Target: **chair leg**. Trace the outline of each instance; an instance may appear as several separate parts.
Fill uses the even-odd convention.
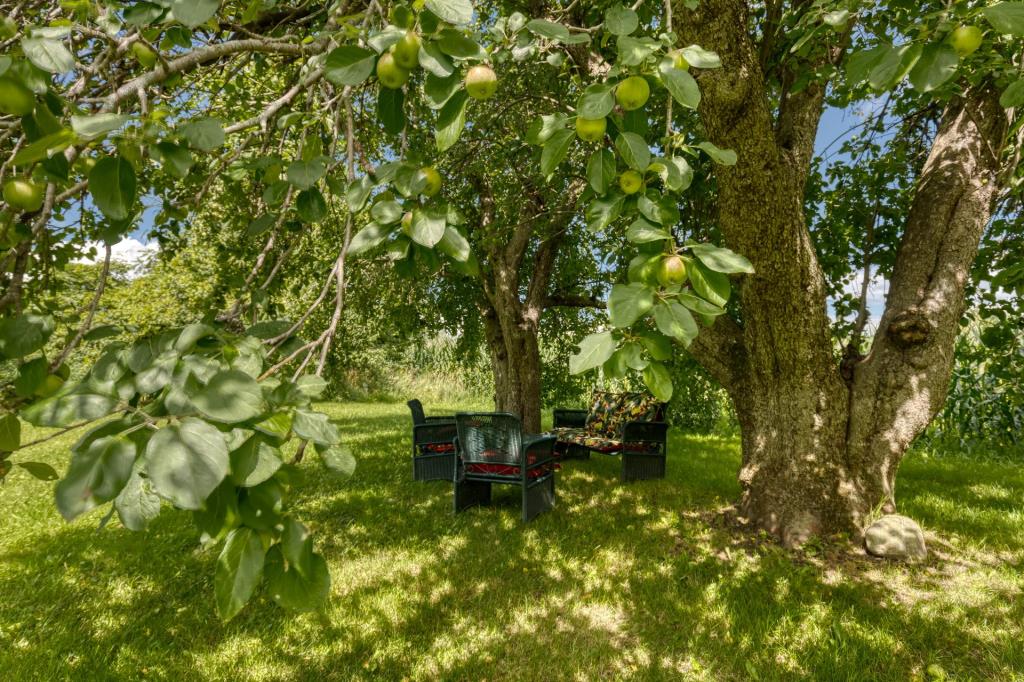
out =
[[[666,468],[666,455],[662,453],[638,453],[622,452],[622,469],[621,478],[622,482],[665,478]]]
[[[460,481],[456,480],[453,487],[453,511],[456,513],[472,506],[483,505],[489,504],[491,500],[491,482],[464,480]]]
[[[536,485],[530,486],[524,486],[522,498],[522,522],[528,522],[539,514],[554,507],[556,497],[555,486],[555,478],[552,474]]]

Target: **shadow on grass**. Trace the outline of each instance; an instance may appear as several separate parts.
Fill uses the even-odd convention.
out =
[[[186,516],[167,511],[144,536],[113,528],[97,534],[88,524],[49,527],[28,534],[0,557],[0,669],[15,671],[16,679],[182,677],[273,679],[788,679],[906,679],[934,663],[961,677],[1006,678],[1023,669],[1021,577],[1012,565],[976,561],[992,543],[970,544],[974,537],[1000,536],[998,548],[1019,561],[1024,547],[1021,528],[1007,534],[1002,518],[1016,513],[1003,491],[1021,493],[1024,483],[1004,469],[986,469],[958,479],[927,462],[911,462],[901,483],[902,503],[939,535],[965,535],[962,554],[911,567],[847,558],[835,561],[790,555],[770,544],[752,544],[702,520],[735,497],[738,451],[733,440],[672,436],[668,480],[622,485],[617,458],[567,462],[557,481],[558,507],[527,525],[520,524],[517,491],[496,486],[493,505],[451,514],[451,484],[412,482],[405,405],[331,406],[360,462],[354,478],[340,482],[311,465],[298,489],[297,513],[313,527],[319,548],[331,565],[334,598],[325,614],[294,615],[276,608],[261,596],[227,626],[216,623],[212,601],[213,553],[198,551]]]

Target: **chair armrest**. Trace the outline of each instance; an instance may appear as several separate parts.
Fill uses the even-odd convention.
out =
[[[428,422],[450,422],[454,423],[455,419],[454,415],[445,415],[441,416],[428,416],[424,418]]]
[[[588,411],[579,409],[555,409],[553,412],[553,427],[565,427],[580,428],[585,427]]]
[[[413,428],[413,441],[414,445],[432,444],[441,443],[451,443],[457,434],[456,426],[454,421],[451,422],[438,422],[415,425]]]
[[[666,422],[632,421],[624,424],[621,441],[629,443],[638,442],[654,442],[665,443],[667,438],[667,433],[669,426]]]
[[[524,462],[529,462],[530,455],[534,455],[535,459],[533,463],[527,463],[523,470],[535,468],[535,467],[555,461],[554,448],[557,438],[552,435],[540,435],[536,436],[523,437],[523,452]]]

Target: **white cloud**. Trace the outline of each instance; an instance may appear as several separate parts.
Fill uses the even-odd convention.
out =
[[[112,246],[111,251],[112,260],[129,266],[127,274],[130,278],[139,276],[146,270],[159,250],[159,244],[155,241],[148,241],[144,243],[132,237],[127,237]],[[104,245],[99,242],[91,242],[86,246],[92,248],[95,254],[91,257],[76,259],[75,263],[92,264],[102,262],[104,251]]]

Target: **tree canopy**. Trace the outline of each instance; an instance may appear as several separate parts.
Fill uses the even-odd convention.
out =
[[[18,3],[0,26],[0,182],[3,186],[0,351],[7,365],[0,430],[0,478],[15,464],[46,479],[57,474],[20,458],[20,421],[66,430],[97,422],[74,446],[69,470],[56,486],[57,507],[68,520],[106,503],[127,528],[142,529],[166,503],[192,513],[205,541],[223,543],[214,587],[219,614],[230,619],[265,578],[284,607],[311,608],[328,593],[329,576],[306,528],[289,512],[289,493],[307,451],[342,476],[356,466],[335,425],[315,409],[331,350],[347,330],[346,298],[387,296],[443,325],[487,339],[499,403],[539,429],[541,318],[557,308],[567,321],[553,338],[573,373],[636,374],[656,397],[667,402],[675,390],[668,362],[687,351],[725,387],[737,408],[744,439],[742,514],[787,542],[854,526],[877,504],[891,504],[898,459],[943,404],[965,296],[974,296],[987,314],[1013,321],[1012,299],[1023,282],[1020,209],[1023,3],[683,0],[663,4],[425,1],[402,3],[290,0]],[[209,274],[193,320],[142,334],[93,322],[110,268],[110,247],[142,225],[158,236],[165,257],[203,254]],[[844,141],[836,161],[813,158],[820,117],[828,106],[868,108],[861,133]],[[83,306],[67,292],[72,262],[98,249],[104,253],[94,293]],[[867,329],[866,282],[879,275],[892,283],[874,339]],[[73,381],[67,360],[82,344],[98,344],[94,364]]]

